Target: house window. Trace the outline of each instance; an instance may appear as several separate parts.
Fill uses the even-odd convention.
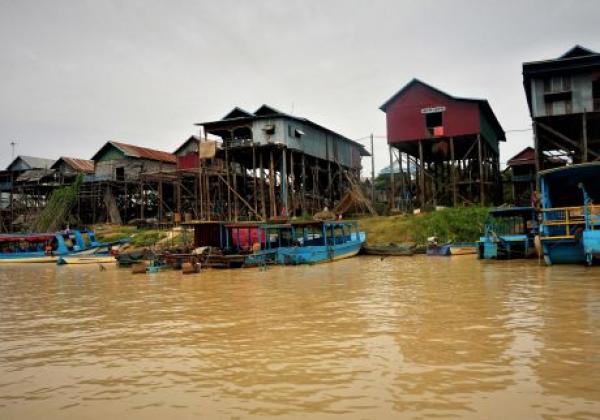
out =
[[[116,180],[119,181],[124,181],[125,179],[125,172],[124,167],[119,167],[115,169]]]
[[[563,75],[548,77],[544,80],[544,93],[556,93],[570,91],[571,89],[571,77]]]
[[[304,135],[306,134],[301,130],[299,129],[295,129],[294,131],[294,135],[296,138],[300,138]]]
[[[436,136],[443,135],[443,121],[442,112],[434,112],[430,113],[423,114],[425,115],[425,120],[426,126],[430,136]]]

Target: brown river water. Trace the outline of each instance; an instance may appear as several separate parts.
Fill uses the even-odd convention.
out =
[[[101,272],[97,266],[0,266],[0,419],[103,419],[256,418],[261,417],[379,419],[384,418],[569,419],[600,418],[600,268],[539,266],[536,261],[482,262],[472,257],[419,257],[359,257],[323,265],[215,271],[188,276],[173,272],[137,276],[113,267]]]

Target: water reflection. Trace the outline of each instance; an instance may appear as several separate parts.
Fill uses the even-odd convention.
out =
[[[340,415],[350,418],[459,416],[476,418],[495,417],[499,403],[515,416],[584,416],[600,411],[598,356],[600,329],[600,271],[576,267],[538,267],[534,261],[510,263],[482,263],[470,257],[450,258],[360,258],[315,266],[206,272],[194,277],[173,272],[136,276],[114,268],[100,273],[97,267],[11,266],[0,268],[0,417],[91,418],[163,418],[168,415],[222,418],[274,415],[319,418]]]

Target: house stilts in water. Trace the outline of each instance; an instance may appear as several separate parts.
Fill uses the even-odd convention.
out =
[[[557,156],[562,156],[571,163],[579,163],[600,160],[600,54],[577,45],[556,59],[529,62],[523,63],[523,81],[530,113],[533,123],[535,150],[535,161],[536,172],[554,167]]]
[[[501,197],[501,180],[499,166],[499,142],[505,141],[505,134],[487,100],[455,97],[417,79],[413,79],[379,108],[386,113],[387,127],[387,139],[390,150],[390,166],[396,159],[400,167],[400,179],[391,178],[390,204],[393,209],[398,208],[399,197],[413,201],[417,206],[455,205],[477,203],[484,205],[496,203]],[[410,174],[410,168],[416,168],[416,174]]]

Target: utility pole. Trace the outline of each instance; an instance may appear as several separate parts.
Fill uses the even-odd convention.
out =
[[[373,205],[375,202],[375,178],[374,157],[374,137],[372,133],[371,133],[370,137],[371,153],[371,161],[372,165],[371,172],[372,176],[371,185],[371,199]]]
[[[11,148],[11,155],[14,160],[15,149],[15,146],[18,144],[14,141],[13,140],[10,144]]]

